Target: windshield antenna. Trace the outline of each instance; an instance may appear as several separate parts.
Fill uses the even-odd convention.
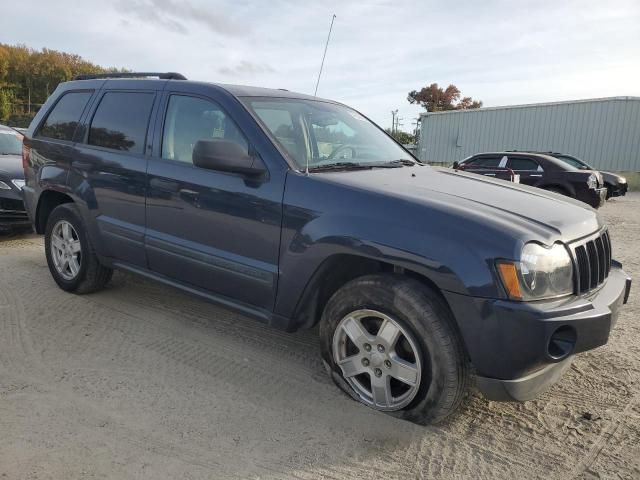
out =
[[[333,24],[336,17],[335,13],[332,18],[328,35],[324,50],[320,68],[316,84],[314,94],[314,96],[317,96],[317,92],[321,75],[327,51],[328,45],[330,40]]]

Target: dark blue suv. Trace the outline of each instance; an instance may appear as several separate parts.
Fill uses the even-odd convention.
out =
[[[35,117],[24,139],[25,204],[37,232],[44,233],[47,262],[57,284],[67,292],[90,293],[105,287],[115,267],[149,277],[238,310],[287,332],[319,325],[322,355],[332,379],[353,398],[373,408],[422,424],[441,420],[458,407],[474,376],[477,387],[491,400],[529,400],[559,378],[576,354],[605,344],[622,304],[628,299],[631,281],[612,257],[611,235],[594,210],[559,194],[457,171],[433,169],[420,163],[363,115],[339,103],[286,91],[188,81],[179,74],[121,74],[122,78],[86,77],[60,85]]]

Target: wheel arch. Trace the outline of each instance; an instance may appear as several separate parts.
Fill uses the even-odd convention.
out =
[[[317,268],[308,281],[296,306],[292,318],[295,330],[313,327],[319,323],[324,307],[333,294],[350,281],[363,276],[379,273],[402,275],[417,281],[437,294],[448,308],[452,312],[445,297],[435,281],[423,273],[386,261],[353,254],[337,253],[325,259]]]
[[[67,194],[54,190],[49,189],[42,192],[39,197],[35,217],[35,229],[38,234],[43,234],[45,231],[48,218],[52,211],[59,205],[67,203],[74,203],[73,198]]]

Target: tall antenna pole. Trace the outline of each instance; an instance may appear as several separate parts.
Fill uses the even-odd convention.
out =
[[[336,17],[335,13],[332,18],[330,27],[323,55],[321,64],[320,69],[317,80],[314,93],[314,96],[317,96],[317,92],[321,75],[322,73],[324,63],[331,34],[334,21]]]

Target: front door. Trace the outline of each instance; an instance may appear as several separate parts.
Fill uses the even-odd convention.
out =
[[[278,260],[284,183],[282,179],[267,176],[259,181],[236,174],[226,173],[195,167],[192,161],[193,148],[198,140],[224,139],[236,142],[248,153],[256,154],[247,138],[227,112],[213,99],[178,93],[166,94],[163,101],[161,143],[158,154],[149,161],[148,180],[146,249],[150,269],[164,276],[215,294],[223,301],[225,297],[235,302],[239,301],[255,308],[272,309],[275,296],[278,268]]]

